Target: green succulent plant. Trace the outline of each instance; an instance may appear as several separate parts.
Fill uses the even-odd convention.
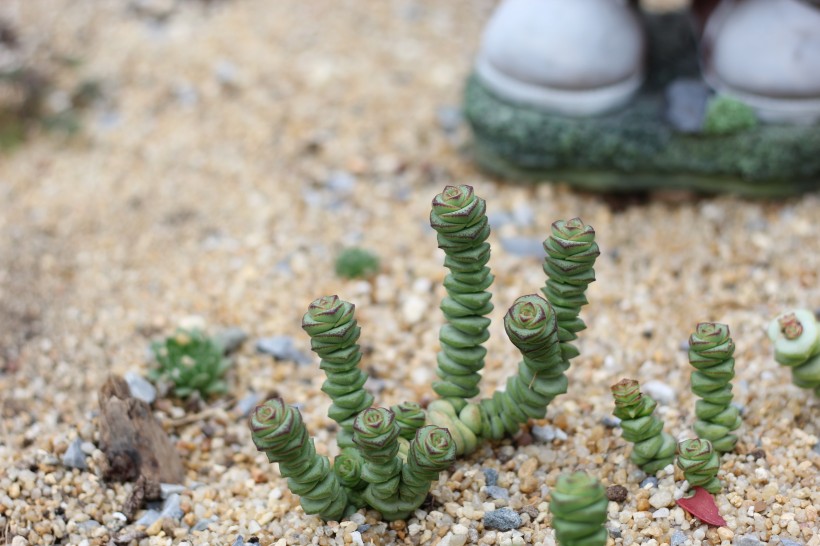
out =
[[[634,463],[639,466],[648,474],[654,474],[659,470],[673,463],[676,447],[675,440],[667,433],[663,431],[663,422],[654,413],[657,403],[650,397],[641,393],[639,382],[631,379],[623,379],[611,387],[615,403],[614,415],[620,419],[624,439],[634,444],[630,459]]]
[[[350,247],[342,250],[338,255],[335,262],[335,272],[339,277],[351,279],[356,278],[370,277],[378,272],[379,268],[379,258],[373,253],[365,249],[356,247]]]
[[[180,329],[172,336],[150,345],[158,366],[149,372],[149,377],[153,380],[170,381],[174,386],[173,392],[176,397],[185,398],[196,392],[204,397],[215,394],[224,394],[228,389],[223,377],[230,365],[230,361],[224,357],[224,351],[222,346],[204,333],[198,330],[184,330]]]
[[[801,309],[781,314],[769,323],[768,334],[774,345],[774,357],[779,364],[791,368],[792,374],[792,382],[799,387],[813,390],[815,395],[820,397],[820,324],[813,313],[808,310]]]
[[[546,253],[543,267],[548,279],[541,295],[527,295],[517,299],[504,318],[505,331],[524,357],[516,373],[508,380],[506,389],[485,400],[472,400],[480,394],[479,384],[487,350],[482,346],[489,336],[492,273],[487,265],[491,249],[487,241],[490,232],[485,203],[469,186],[448,186],[433,199],[430,221],[445,256],[444,264],[450,271],[443,282],[447,293],[440,306],[446,320],[439,333],[441,348],[437,356],[437,379],[432,386],[438,397],[424,409],[416,402],[403,402],[388,409],[371,407],[374,398],[364,388],[368,376],[359,368],[362,354],[358,344],[360,329],[355,319],[355,306],[333,295],[312,301],[301,323],[327,377],[321,389],[333,400],[327,415],[341,426],[336,440],[342,450],[329,474],[322,474],[322,483],[335,484],[344,492],[345,507],[317,505],[317,497],[309,498],[304,510],[330,520],[366,505],[379,511],[386,520],[404,519],[424,501],[431,482],[461,454],[473,452],[483,440],[495,440],[515,434],[530,418],[544,418],[549,401],[568,390],[564,373],[579,350],[571,343],[585,326],[578,314],[586,303],[585,290],[594,278],[593,264],[599,253],[593,229],[578,219],[553,223],[551,236],[543,243]],[[253,432],[257,447],[272,457],[281,457],[280,450]]]
[[[718,452],[714,450],[712,445],[707,439],[698,439],[683,440],[678,444],[676,462],[678,467],[682,469],[685,477],[692,487],[700,486],[712,494],[722,491],[722,485],[717,476],[720,465]]]
[[[606,521],[608,501],[604,487],[595,479],[582,472],[577,472],[569,476],[560,476],[552,492],[549,507],[557,541],[562,546],[602,546],[606,544],[608,535],[604,525]]]
[[[730,404],[733,398],[731,381],[734,377],[734,360],[733,355],[735,347],[727,325],[707,322],[698,324],[695,332],[689,338],[689,362],[696,369],[691,376],[691,390],[702,399],[696,402],[696,411],[697,419],[694,425],[694,430],[699,437],[710,441],[714,449],[719,452],[728,452],[734,450],[738,437],[731,432],[740,427],[741,419],[738,408]]]

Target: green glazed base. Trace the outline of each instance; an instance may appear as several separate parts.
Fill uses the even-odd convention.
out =
[[[678,132],[666,121],[664,87],[677,77],[699,78],[695,41],[686,12],[660,16],[646,16],[650,47],[649,74],[643,89],[630,104],[618,111],[598,117],[576,118],[546,113],[531,107],[505,101],[492,93],[474,75],[468,79],[464,97],[464,112],[473,132],[472,155],[479,166],[493,174],[510,180],[535,182],[544,180],[565,181],[578,188],[600,191],[629,191],[653,189],[686,189],[709,193],[728,192],[757,197],[782,196],[820,189],[820,125],[795,126],[777,125],[760,125],[728,135],[689,134]]]

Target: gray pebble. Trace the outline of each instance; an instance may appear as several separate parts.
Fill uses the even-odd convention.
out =
[[[248,416],[262,400],[262,397],[259,393],[251,392],[235,403],[234,411],[241,416],[244,417]]]
[[[446,133],[451,134],[457,131],[462,122],[462,114],[459,108],[451,106],[440,106],[436,112],[436,116],[439,127]]]
[[[507,252],[515,256],[524,257],[533,257],[542,258],[545,254],[541,239],[533,237],[514,236],[512,237],[501,237],[500,241],[503,249]]]
[[[667,384],[657,380],[651,380],[642,385],[643,392],[650,396],[659,403],[668,405],[675,400],[675,392],[673,388]]]
[[[734,546],[762,546],[762,543],[755,534],[747,534],[743,535],[739,535],[735,536],[733,542]]]
[[[216,516],[212,516],[212,517],[199,520],[191,529],[191,531],[203,531],[207,529],[209,525],[213,523],[218,522],[218,518]]]
[[[333,171],[327,179],[326,182],[326,187],[335,193],[348,194],[352,192],[356,183],[356,177],[345,171]]]
[[[86,455],[82,449],[82,440],[78,438],[73,441],[63,455],[62,460],[63,465],[69,468],[74,468],[82,470],[87,470]]]
[[[622,537],[622,533],[619,527],[607,527],[607,530],[609,534],[613,539],[617,539]]]
[[[129,387],[132,397],[142,400],[150,405],[156,400],[157,392],[156,388],[146,379],[134,371],[125,372],[124,378]]]
[[[239,71],[236,65],[232,62],[226,59],[222,59],[216,62],[214,69],[214,75],[216,80],[222,85],[229,87],[233,87],[237,85],[239,81]]]
[[[678,78],[668,85],[665,91],[667,102],[666,119],[676,130],[686,133],[695,133],[700,131],[706,114],[707,103],[710,92],[706,85],[700,79]]]
[[[311,358],[297,349],[292,338],[288,336],[272,336],[259,339],[256,344],[256,350],[264,354],[268,354],[272,356],[277,360],[294,362],[298,364],[307,364],[311,362]]]
[[[236,327],[235,327],[221,329],[214,334],[214,339],[223,349],[224,354],[228,354],[238,349],[248,337],[247,332],[241,328]]]
[[[232,546],[244,546],[245,543],[242,535],[238,535],[234,542]]]
[[[686,541],[686,536],[681,530],[677,529],[673,533],[671,537],[671,542],[670,546],[679,546],[683,545]]]
[[[183,485],[179,484],[161,483],[160,486],[160,495],[162,499],[167,499],[173,494],[179,494],[183,493],[187,488]]]
[[[565,432],[559,428],[548,425],[540,426],[532,426],[531,433],[534,438],[542,442],[549,442],[555,440],[566,440],[567,436]]]
[[[535,220],[535,214],[531,206],[525,203],[516,207],[512,212],[515,223],[520,226],[532,226]],[[541,246],[541,256],[546,252],[543,249],[543,239],[538,239]]]
[[[184,107],[191,107],[197,104],[199,100],[199,96],[197,90],[191,85],[187,83],[181,83],[173,87],[173,93],[178,103]]]
[[[486,491],[489,496],[494,499],[509,499],[509,493],[507,489],[500,487],[496,485],[487,486]]]
[[[180,505],[180,498],[179,494],[173,493],[165,500],[160,517],[174,520],[178,520],[183,517],[184,513]]]
[[[356,530],[360,533],[364,533],[365,532],[371,528],[371,525],[369,524],[360,524],[357,528]]]
[[[601,422],[605,427],[610,428],[618,428],[621,423],[621,419],[612,415],[607,415],[602,418]]]
[[[640,483],[640,488],[656,488],[658,485],[658,480],[655,476],[650,476],[646,478]]]
[[[511,214],[507,212],[501,211],[499,212],[494,212],[487,214],[488,221],[490,225],[493,230],[497,230],[504,226],[509,224],[513,222],[513,218]]]
[[[520,515],[516,512],[508,508],[500,508],[500,509],[488,512],[484,516],[483,521],[485,528],[492,529],[496,529],[502,531],[507,531],[518,528],[522,525],[522,521]]]
[[[485,476],[485,482],[488,488],[497,484],[498,476],[498,471],[492,468],[484,468],[483,472]]]
[[[812,450],[816,453],[820,454],[820,441],[813,446]]]
[[[149,509],[133,524],[136,526],[143,526],[148,527],[158,520],[160,516],[160,512],[153,509]]]
[[[782,537],[780,538],[782,546],[804,546],[804,544],[803,543],[789,538]]]
[[[95,520],[91,519],[84,522],[78,523],[76,527],[82,533],[86,534],[97,528],[102,524]]]

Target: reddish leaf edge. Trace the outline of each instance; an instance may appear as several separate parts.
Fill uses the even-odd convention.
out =
[[[717,526],[726,526],[727,522],[721,516],[713,496],[701,487],[695,487],[695,494],[689,497],[679,499],[675,502],[691,515],[710,525]]]

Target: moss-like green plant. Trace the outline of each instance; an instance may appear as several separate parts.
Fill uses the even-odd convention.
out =
[[[258,450],[265,452],[269,461],[278,463],[282,475],[288,478],[288,486],[293,493],[300,495],[302,508],[309,514],[319,514],[326,519],[338,520],[358,508],[349,506],[346,491],[340,484],[336,474],[331,469],[328,458],[317,454],[299,412],[279,399],[271,399],[256,408],[250,419],[250,424],[253,440]]]
[[[696,411],[697,419],[694,425],[694,429],[699,438],[709,440],[715,450],[719,452],[728,452],[733,450],[738,440],[737,435],[730,433],[740,427],[741,421],[738,408],[730,404],[733,398],[731,381],[734,376],[734,354],[735,346],[730,336],[729,327],[724,324],[707,322],[698,324],[695,331],[689,338],[689,362],[696,369],[691,376],[691,390],[702,399],[696,402]]]
[[[553,517],[552,522],[558,543],[562,546],[604,546],[607,541],[607,532],[604,526],[607,516],[608,501],[604,487],[595,479],[582,472],[578,472],[568,476],[560,476],[551,494],[549,509]]]
[[[368,250],[356,247],[352,247],[342,250],[338,255],[335,262],[335,271],[337,275],[343,278],[356,278],[369,277],[375,275],[379,269],[379,260],[377,256]]]
[[[631,379],[623,379],[611,387],[615,403],[614,415],[620,419],[624,439],[634,444],[630,460],[649,474],[653,474],[673,462],[676,448],[675,440],[667,433],[663,431],[663,422],[653,414],[657,404],[652,398],[641,393],[639,382]]]
[[[754,128],[759,123],[753,108],[735,99],[723,95],[719,95],[710,99],[708,103],[703,128],[704,133],[712,135],[726,135]]]
[[[683,470],[686,479],[691,486],[699,486],[712,493],[719,493],[723,486],[717,476],[720,465],[718,452],[714,450],[711,443],[704,439],[692,439],[683,441],[678,444],[676,464]]]
[[[777,317],[769,324],[768,331],[769,337],[774,344],[774,352],[775,360],[780,364],[792,369],[792,380],[795,385],[802,388],[813,389],[816,396],[820,397],[820,324],[813,313],[808,310],[801,309],[782,314]]]
[[[509,379],[505,392],[497,392],[489,399],[471,401],[477,396],[486,350],[482,344],[488,339],[489,313],[493,308],[488,288],[494,279],[487,264],[491,250],[487,241],[490,231],[484,200],[476,196],[471,186],[449,186],[433,200],[430,219],[450,272],[443,281],[447,294],[441,305],[446,321],[440,331],[441,350],[437,357],[439,380],[432,385],[439,398],[423,409],[413,401],[396,404],[390,409],[370,408],[374,398],[364,390],[366,375],[358,368],[362,357],[358,343],[360,330],[354,318],[354,305],[331,295],[313,301],[302,323],[328,377],[322,388],[333,401],[328,415],[341,426],[337,441],[342,450],[334,462],[333,477],[345,493],[346,510],[368,506],[380,511],[386,520],[405,518],[422,503],[437,474],[451,464],[455,455],[473,452],[481,441],[514,435],[529,418],[543,418],[548,404],[556,396],[567,391],[567,380],[564,373],[578,350],[570,343],[585,326],[578,316],[581,306],[586,305],[585,290],[594,279],[593,264],[599,253],[594,240],[594,230],[578,219],[553,224],[551,236],[545,241],[547,282],[542,291],[547,299],[534,294],[517,299],[504,318],[506,332],[523,356],[516,375]],[[334,504],[334,511],[313,512],[328,520],[339,516]]]
[[[173,392],[175,396],[182,398],[186,397],[197,391],[203,396],[226,393],[228,387],[222,378],[230,365],[230,361],[223,357],[223,347],[199,330],[179,330],[172,336],[151,345],[158,367],[149,372],[149,377],[154,380],[170,381],[174,386]]]

